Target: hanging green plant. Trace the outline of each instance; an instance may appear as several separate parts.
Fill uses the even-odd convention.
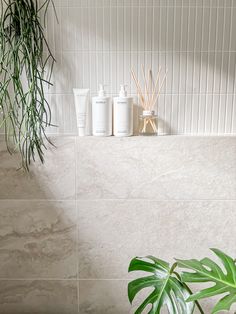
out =
[[[45,86],[52,85],[50,81],[54,63],[55,61],[44,34],[46,16],[50,3],[54,6],[52,0],[1,0],[0,17],[0,110],[1,114],[0,127],[4,127],[5,139],[9,153],[19,151],[22,158],[22,166],[29,171],[30,162],[38,155],[41,161],[44,161],[45,140],[50,142],[45,133],[47,127],[51,125],[51,114],[50,107],[45,94]],[[42,25],[41,18],[44,17],[44,25]]]

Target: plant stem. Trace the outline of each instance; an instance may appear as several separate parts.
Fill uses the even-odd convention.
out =
[[[173,270],[179,265],[177,264],[179,263],[175,262],[172,267],[171,270],[172,270],[172,274],[173,272],[176,276],[182,283],[184,287],[188,290],[188,292],[192,295],[193,293],[186,283],[182,282],[182,280],[181,280],[181,276],[175,271]],[[194,301],[199,310],[199,311],[201,314],[205,314],[199,302],[199,301],[196,300]]]
[[[199,310],[199,311],[201,314],[205,314],[198,300],[196,300],[194,301]],[[187,283],[183,283],[185,287],[189,292],[190,294],[194,294],[193,293],[190,288],[185,284]]]

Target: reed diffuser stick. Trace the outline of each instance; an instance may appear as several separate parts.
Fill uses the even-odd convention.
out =
[[[149,83],[148,81],[149,91],[150,96],[149,99],[150,99],[149,102],[149,109],[151,109],[151,98],[153,97],[151,97],[153,93],[153,81],[152,72],[150,68],[149,71]]]
[[[160,67],[158,72],[157,75],[156,80],[154,85],[154,89],[152,93],[151,106],[153,105],[153,101],[156,93],[159,81],[161,70],[162,68]]]
[[[142,63],[142,70],[143,76],[145,87],[145,95],[147,99],[147,107],[149,104],[149,97],[148,90],[148,86],[146,78],[144,69],[144,65]]]
[[[141,131],[140,129],[141,134],[145,135],[145,133],[149,134],[149,135],[153,134],[157,134],[156,117],[154,113],[154,108],[157,101],[159,97],[167,75],[167,70],[160,84],[161,66],[158,72],[155,82],[154,81],[151,68],[145,75],[144,65],[141,65],[143,77],[144,87],[142,90],[141,85],[136,76],[132,68],[131,72],[132,76],[135,83],[139,97],[140,97],[143,110],[143,123]]]
[[[131,70],[131,73],[136,85],[137,90],[143,104],[143,108],[145,105],[145,101],[140,85],[133,70]]]
[[[165,78],[166,80],[168,70],[167,70],[161,83],[159,90],[157,94],[154,103],[153,101],[153,106],[155,104],[160,95],[161,90],[165,81]]]

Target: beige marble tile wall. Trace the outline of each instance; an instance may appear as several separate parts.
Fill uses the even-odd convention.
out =
[[[235,112],[236,102],[236,40],[235,36],[236,22],[236,0],[55,0],[59,21],[58,25],[52,10],[48,16],[47,36],[57,60],[54,74],[54,87],[50,89],[48,97],[53,109],[54,122],[61,127],[51,132],[75,134],[75,115],[72,88],[76,86],[91,89],[91,95],[97,93],[98,83],[103,82],[106,86],[109,95],[117,95],[121,83],[127,83],[130,94],[135,95],[136,91],[130,75],[130,68],[134,69],[140,79],[142,75],[140,68],[143,63],[147,69],[151,67],[155,73],[161,65],[164,71],[168,69],[167,79],[158,103],[158,114],[164,125],[161,129],[162,133],[175,134],[236,134],[236,116]]]
[[[113,138],[95,138],[57,137],[52,139],[57,148],[49,147],[46,153],[46,162],[43,166],[38,163],[34,164],[29,175],[17,170],[16,157],[10,157],[6,151],[3,137],[0,142],[0,314],[7,314],[125,314],[134,312],[127,301],[127,283],[132,277],[127,272],[129,261],[133,256],[152,254],[173,261],[173,257],[186,258],[194,257],[199,258],[209,254],[208,247],[217,247],[236,257],[235,241],[236,235],[235,227],[236,193],[236,137],[171,137],[146,138],[136,137],[123,139]],[[205,303],[206,313],[210,313],[213,301]]]

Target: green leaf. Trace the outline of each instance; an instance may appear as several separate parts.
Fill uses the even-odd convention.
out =
[[[186,287],[172,272],[172,270],[167,262],[156,258],[152,256],[148,256],[145,258],[139,258],[137,257],[132,260],[129,267],[129,272],[136,271],[143,271],[151,273],[153,275],[139,278],[130,282],[128,285],[128,295],[130,303],[132,303],[137,294],[143,289],[149,287],[154,289],[147,298],[140,305],[135,312],[135,314],[139,314],[143,312],[150,303],[151,309],[148,314],[159,314],[163,307],[167,307],[170,314],[192,314],[194,309],[194,302],[188,302],[184,301],[191,295]]]
[[[201,299],[206,298],[217,295],[225,294],[215,306],[212,311],[212,314],[217,313],[224,310],[229,310],[232,304],[236,302],[236,267],[234,259],[217,249],[211,249],[218,257],[221,261],[225,269],[223,269],[215,262],[209,258],[205,258],[199,261],[195,259],[187,260],[177,260],[178,266],[182,268],[186,268],[195,272],[184,272],[180,275],[183,282],[190,282],[195,283],[207,282],[214,283],[210,287],[202,290],[190,296],[187,301],[195,301]]]

